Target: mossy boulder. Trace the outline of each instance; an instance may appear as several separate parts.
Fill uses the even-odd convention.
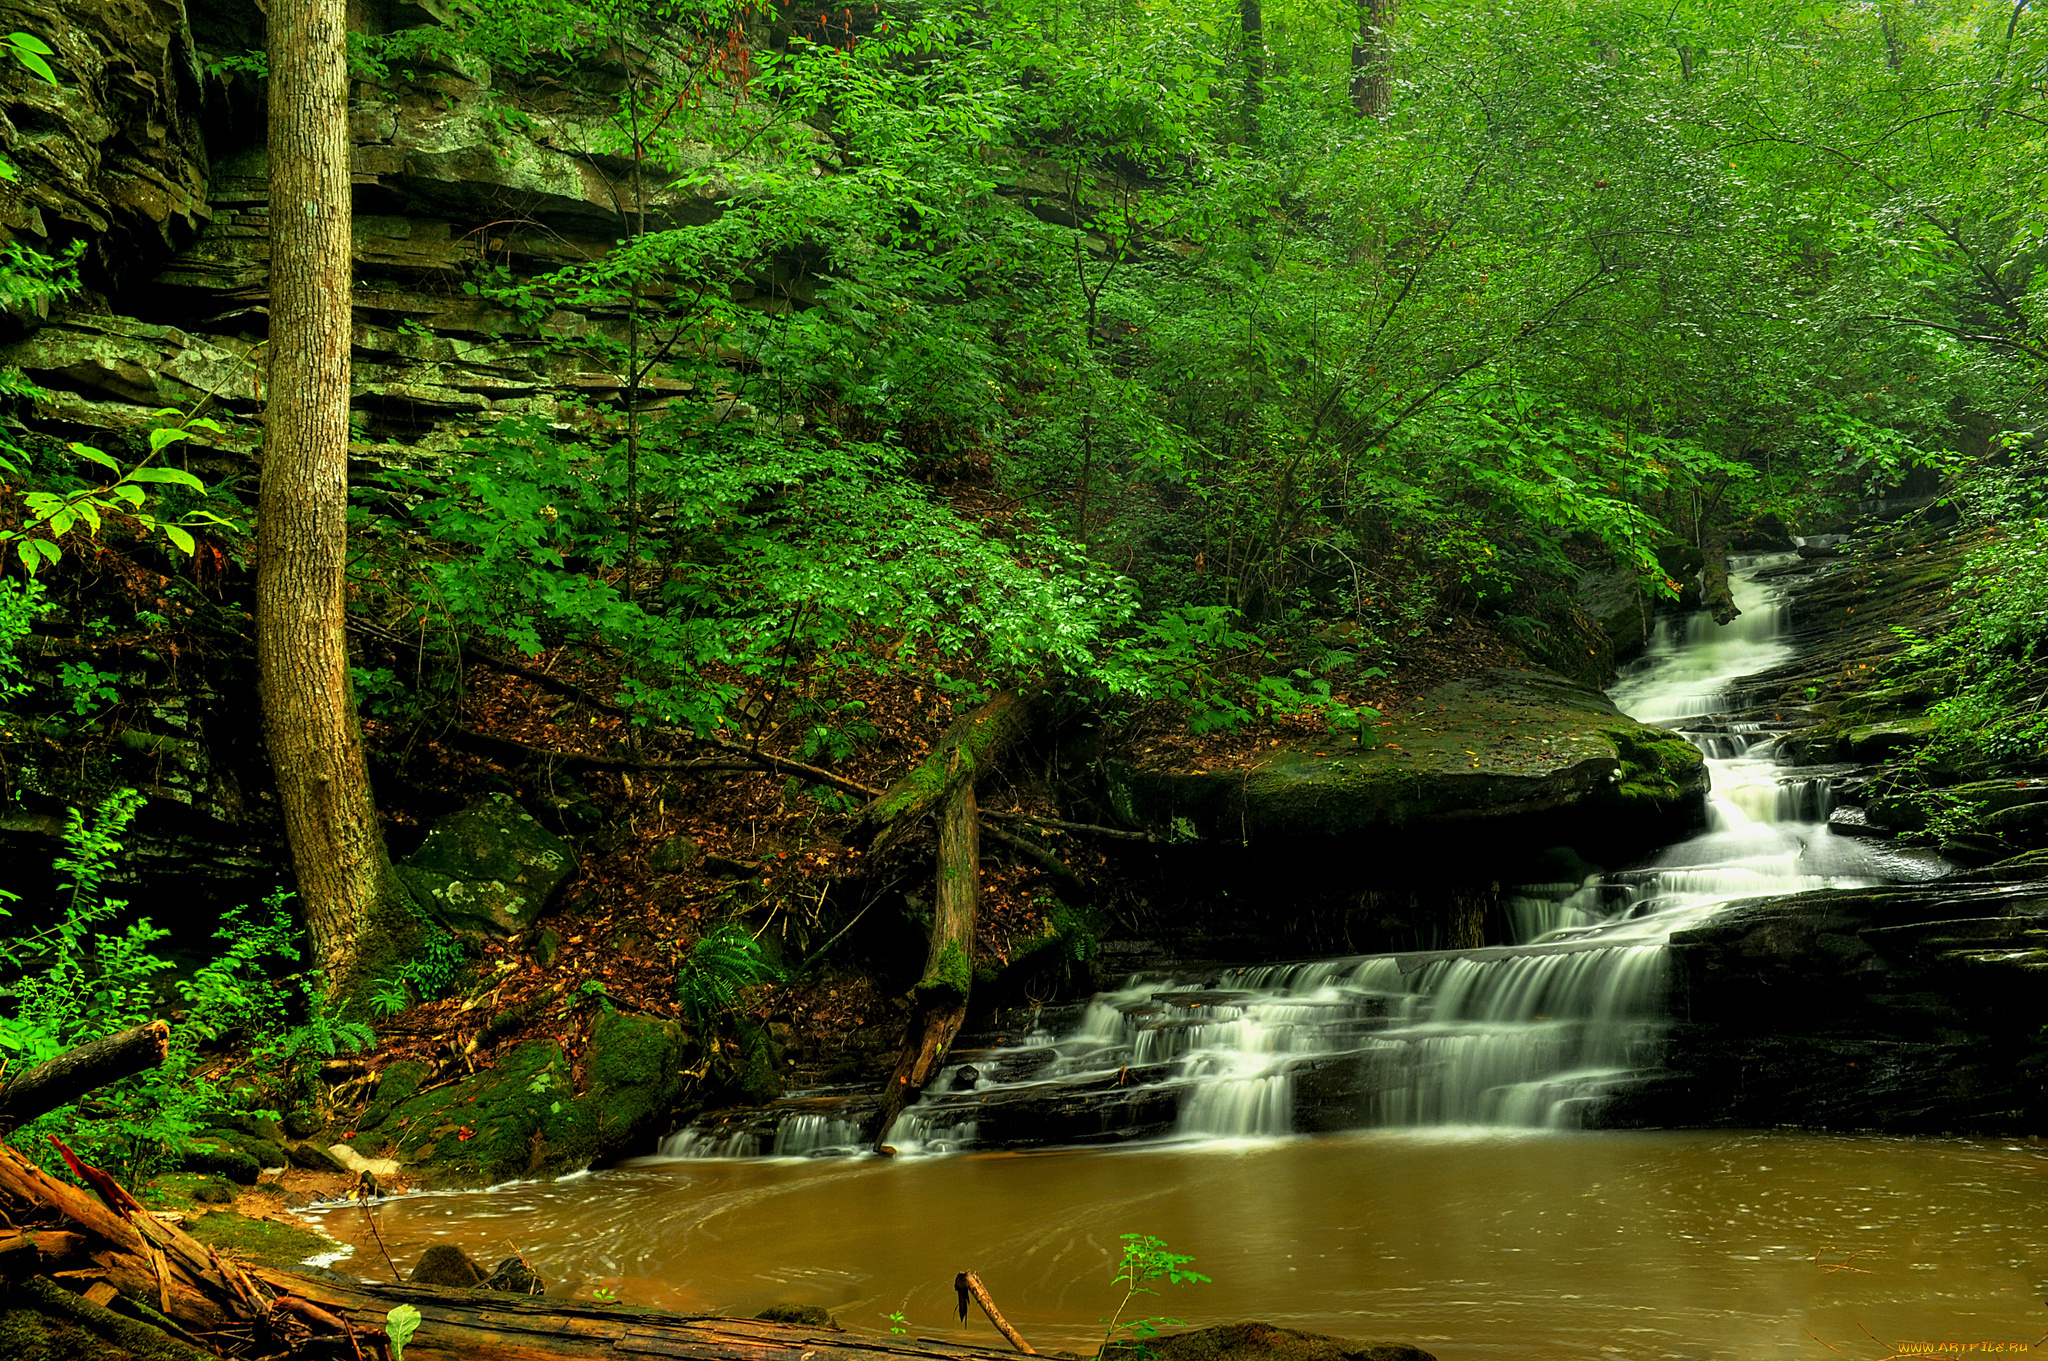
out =
[[[222,1177],[243,1185],[252,1185],[258,1180],[261,1169],[259,1161],[232,1142],[216,1138],[201,1137],[186,1141],[179,1155],[179,1167],[182,1172]]]
[[[576,867],[575,854],[568,844],[549,832],[507,796],[498,794],[434,824],[421,848],[395,868],[422,907],[453,930],[502,937],[512,936],[532,925]]]
[[[1359,1342],[1260,1323],[1248,1322],[1164,1335],[1141,1342],[1121,1341],[1103,1349],[1102,1361],[1434,1361],[1433,1355],[1409,1344],[1392,1342]]]
[[[413,1169],[427,1185],[439,1188],[479,1186],[522,1177],[559,1175],[650,1143],[665,1114],[680,1096],[683,1044],[680,1026],[623,1012],[607,1012],[597,1020],[578,1089],[576,1067],[554,1040],[535,1040],[514,1047],[490,1068],[454,1084],[421,1092],[413,1078],[409,1094],[387,1105],[384,1088],[394,1082],[389,1069],[372,1110],[383,1109],[379,1121],[362,1121],[358,1151],[386,1150]]]
[[[154,1209],[181,1209],[196,1205],[219,1205],[232,1204],[237,1194],[235,1185],[227,1179],[206,1173],[182,1172],[159,1175],[138,1190],[138,1198],[147,1206]]]
[[[1110,765],[1110,795],[1120,814],[1167,840],[1255,844],[1264,841],[1350,845],[1423,833],[1455,836],[1459,840],[1567,840],[1559,831],[1591,832],[1606,843],[1654,844],[1686,831],[1703,820],[1708,777],[1701,753],[1675,733],[1640,724],[1619,712],[1603,693],[1552,673],[1504,668],[1437,687],[1360,735],[1333,733],[1312,744],[1277,747],[1250,769],[1201,770],[1129,762]]]

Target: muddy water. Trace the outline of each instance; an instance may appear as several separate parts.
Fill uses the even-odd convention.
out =
[[[743,1314],[780,1302],[825,1304],[849,1326],[880,1330],[898,1310],[916,1335],[997,1343],[978,1315],[965,1327],[952,1316],[953,1273],[976,1268],[1007,1314],[1039,1349],[1090,1352],[1115,1301],[1107,1279],[1120,1232],[1147,1232],[1192,1255],[1215,1283],[1175,1288],[1151,1307],[1196,1324],[1252,1319],[1346,1336],[1413,1340],[1446,1361],[1706,1358],[1883,1358],[1911,1343],[2010,1344],[2021,1353],[2048,1334],[2048,1142],[1669,1132],[1617,1134],[1432,1130],[1368,1132],[1316,1140],[940,1158],[649,1162],[566,1181],[388,1202],[376,1213],[401,1269],[433,1242],[453,1242],[489,1262],[520,1248],[563,1294],[609,1286],[626,1302]],[[362,1236],[360,1209],[325,1213],[322,1226],[347,1241]],[[367,1277],[387,1270],[368,1244],[338,1267]]]

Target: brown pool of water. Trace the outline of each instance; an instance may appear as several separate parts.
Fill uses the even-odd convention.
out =
[[[775,1303],[820,1303],[851,1327],[885,1331],[898,1311],[913,1335],[1002,1344],[977,1313],[958,1323],[951,1284],[956,1271],[977,1270],[1007,1316],[1038,1349],[1092,1353],[1119,1295],[1109,1280],[1125,1232],[1158,1236],[1214,1281],[1171,1288],[1138,1308],[1197,1324],[1253,1320],[1356,1338],[1414,1341],[1444,1360],[1874,1360],[1939,1342],[2047,1355],[2048,1144],[2037,1140],[1904,1139],[1763,1133],[1511,1134],[1382,1132],[1244,1145],[874,1159],[647,1162],[552,1183],[400,1198],[375,1209],[385,1242],[403,1271],[432,1243],[454,1242],[488,1265],[517,1249],[564,1295],[608,1288],[626,1303],[745,1315]],[[319,1212],[318,1223],[353,1249],[337,1270],[390,1278],[355,1208]]]

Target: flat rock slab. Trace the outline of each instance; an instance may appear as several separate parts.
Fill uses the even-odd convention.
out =
[[[1702,753],[1674,733],[1638,723],[1620,712],[1603,693],[1550,672],[1498,669],[1438,687],[1357,737],[1334,733],[1312,747],[1278,747],[1251,769],[1210,771],[1119,764],[1110,771],[1112,797],[1122,815],[1170,840],[1248,842],[1262,838],[1340,839],[1420,828],[1483,828],[1560,813],[1601,814],[1608,827],[1640,822],[1646,835],[1680,829],[1701,817],[1708,780]]]

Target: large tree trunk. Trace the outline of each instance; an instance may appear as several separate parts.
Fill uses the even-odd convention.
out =
[[[358,992],[416,933],[410,902],[392,871],[374,809],[349,680],[344,628],[351,331],[351,211],[344,6],[341,0],[274,0],[269,10],[270,296],[269,384],[259,502],[255,643],[265,730],[310,936],[332,995]]]
[[[897,1114],[932,1079],[965,1021],[972,981],[979,880],[979,831],[977,806],[971,778],[954,778],[966,761],[955,746],[952,768],[947,771],[950,792],[939,814],[935,912],[924,971],[913,993],[913,1012],[897,1067],[884,1091],[875,1147],[882,1148]]]
[[[1390,105],[1390,86],[1388,72],[1390,49],[1388,27],[1396,8],[1396,0],[1357,0],[1356,11],[1357,30],[1351,49],[1351,96],[1356,113],[1362,117],[1376,117],[1386,113]]]
[[[169,1026],[160,1020],[74,1047],[8,1081],[0,1090],[0,1134],[4,1134],[47,1112],[72,1103],[94,1089],[160,1065],[167,1055]]]
[[[1263,0],[1239,0],[1239,9],[1244,111],[1249,131],[1256,132],[1256,112],[1263,103],[1266,72],[1266,52],[1263,30]]]

